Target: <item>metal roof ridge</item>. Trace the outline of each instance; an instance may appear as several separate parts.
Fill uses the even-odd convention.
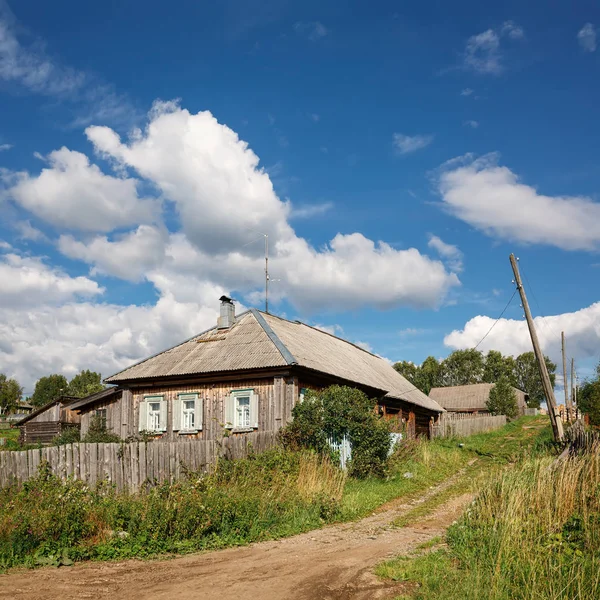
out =
[[[289,350],[273,330],[259,310],[251,307],[249,310],[254,316],[269,338],[276,347],[288,365],[296,365],[299,363]]]

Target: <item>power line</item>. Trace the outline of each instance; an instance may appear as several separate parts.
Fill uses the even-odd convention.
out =
[[[481,339],[473,349],[476,350],[479,346],[486,338],[496,325],[503,316],[510,305],[516,294],[518,290],[516,288],[511,297],[499,316],[492,325],[485,335]]]

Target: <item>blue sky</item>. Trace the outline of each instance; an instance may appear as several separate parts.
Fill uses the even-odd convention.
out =
[[[346,7],[334,2],[157,2],[83,3],[72,0],[0,2],[0,277],[0,368],[30,386],[42,374],[93,367],[107,374],[213,324],[220,293],[232,293],[243,306],[262,306],[262,233],[270,234],[273,312],[322,326],[390,359],[420,361],[430,354],[441,358],[456,347],[472,347],[482,338],[513,293],[508,255],[516,252],[535,296],[531,301],[545,349],[556,360],[561,329],[584,376],[600,355],[600,218],[598,153],[600,89],[597,42],[600,10],[595,2],[478,4],[358,2]],[[517,298],[481,347],[517,354],[530,348]]]

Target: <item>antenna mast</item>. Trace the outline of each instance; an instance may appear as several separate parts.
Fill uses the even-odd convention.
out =
[[[265,239],[265,312],[267,313],[269,312],[268,303],[268,288],[269,284],[268,261],[268,234],[263,234]]]

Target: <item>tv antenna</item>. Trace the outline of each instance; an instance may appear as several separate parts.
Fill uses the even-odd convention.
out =
[[[277,279],[273,280],[270,278],[268,266],[269,255],[268,234],[259,232],[255,232],[260,234],[264,239],[265,247],[265,308],[265,312],[269,313],[268,301],[269,281],[280,281]],[[259,241],[257,239],[244,245],[248,245],[254,242]]]

